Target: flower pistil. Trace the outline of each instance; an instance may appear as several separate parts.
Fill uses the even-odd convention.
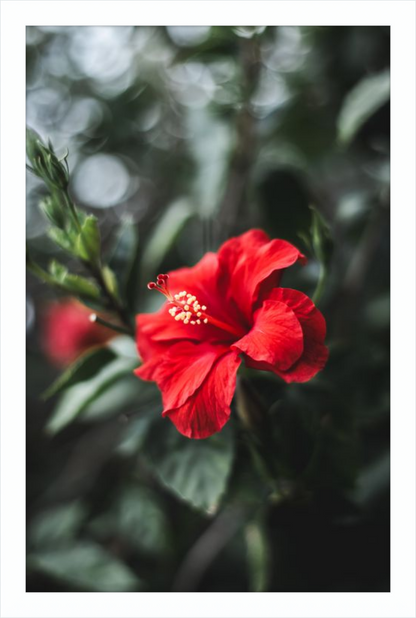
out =
[[[155,289],[164,295],[171,306],[168,311],[171,316],[177,321],[181,321],[185,324],[198,325],[209,323],[238,337],[242,334],[230,325],[207,314],[207,305],[201,305],[196,296],[186,291],[182,291],[173,295],[169,289],[168,282],[169,276],[166,274],[158,274],[156,282],[149,282],[147,286],[150,289]]]

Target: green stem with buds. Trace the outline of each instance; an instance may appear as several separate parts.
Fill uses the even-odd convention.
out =
[[[31,164],[28,169],[44,181],[50,192],[50,197],[44,200],[42,209],[52,223],[53,240],[60,246],[79,259],[95,280],[107,305],[119,318],[124,327],[117,327],[118,332],[127,333],[133,337],[135,333],[131,317],[119,298],[117,291],[117,283],[111,270],[101,262],[100,237],[96,219],[90,215],[85,218],[81,216],[69,193],[69,172],[67,160],[67,153],[63,158],[58,159],[51,143],[45,144],[38,134],[28,128],[27,133],[27,154]],[[28,268],[45,282],[57,286],[66,291],[70,291],[67,286],[45,271],[28,258]],[[67,280],[74,276],[65,271],[65,267],[60,268]],[[85,296],[85,288],[89,282],[84,279],[83,291],[79,296]],[[112,325],[104,324],[116,330]]]

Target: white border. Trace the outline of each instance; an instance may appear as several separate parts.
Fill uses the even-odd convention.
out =
[[[1,548],[1,614],[4,618],[149,617],[207,618],[211,616],[258,617],[410,617],[415,617],[415,441],[415,353],[415,289],[409,286],[415,278],[415,4],[411,1],[354,2],[268,1],[211,2],[135,1],[44,2],[8,0],[1,3],[1,396]],[[24,326],[25,322],[25,225],[24,129],[25,107],[25,25],[204,25],[392,25],[392,105],[393,115],[392,155],[393,167],[392,203],[392,384],[392,593],[239,594],[189,593],[133,594],[25,593],[25,421],[24,378],[25,356]]]

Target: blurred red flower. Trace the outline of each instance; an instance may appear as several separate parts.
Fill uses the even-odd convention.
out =
[[[220,430],[229,419],[231,402],[235,389],[237,371],[243,357],[247,366],[274,372],[287,382],[306,382],[325,366],[329,352],[324,344],[326,323],[320,312],[306,295],[296,290],[278,287],[284,269],[299,261],[304,264],[307,260],[294,246],[283,240],[271,240],[262,230],[252,230],[224,243],[217,253],[208,253],[193,268],[182,268],[167,275],[159,275],[157,282],[148,284],[149,289],[158,289],[168,300],[157,313],[137,315],[137,346],[144,363],[134,373],[144,380],[156,381],[162,393],[164,409],[163,415],[168,416],[182,434],[190,438],[205,438]]]
[[[67,299],[57,302],[53,302],[48,305],[45,311],[43,323],[43,348],[50,361],[61,366],[68,365],[84,352],[92,347],[103,344],[113,337],[113,333],[106,328],[89,320],[92,311],[73,299]]]

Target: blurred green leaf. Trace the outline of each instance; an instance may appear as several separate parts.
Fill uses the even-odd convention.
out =
[[[104,266],[102,270],[103,277],[107,288],[110,292],[113,297],[118,297],[118,286],[116,277],[114,273],[108,266]]]
[[[155,383],[137,380],[140,390],[139,395],[135,404],[135,414],[127,423],[120,442],[117,448],[117,452],[124,456],[129,457],[141,451],[151,426],[155,423],[160,425],[161,419],[162,407],[161,394]]]
[[[79,382],[85,381],[91,378],[107,364],[116,358],[115,352],[105,347],[100,347],[86,352],[82,355],[64,371],[44,393],[42,398],[47,399],[59,393],[66,388],[70,387]]]
[[[383,494],[389,493],[390,483],[390,453],[385,453],[364,469],[358,479],[357,484],[352,493],[352,497],[357,504],[361,506],[368,507],[375,503]]]
[[[107,343],[107,347],[117,354],[118,356],[123,357],[134,359],[138,360],[138,354],[137,350],[136,343],[130,336],[126,335],[120,335],[113,338]]]
[[[78,531],[81,524],[85,518],[86,514],[85,507],[78,501],[59,505],[54,508],[41,512],[32,523],[29,530],[29,540],[31,544],[37,548],[55,548],[59,545],[66,544],[73,539]]]
[[[139,579],[126,565],[96,544],[84,541],[76,544],[54,550],[38,552],[28,556],[28,568],[42,572],[55,579],[61,580],[77,590],[104,592],[117,592],[136,591],[141,589],[143,585]]]
[[[201,440],[192,440],[182,436],[168,420],[165,419],[151,427],[144,446],[144,454],[148,461],[152,470],[161,482],[176,495],[198,509],[205,511],[214,512],[218,507],[220,499],[225,490],[233,461],[234,447],[233,433],[231,428],[228,424],[221,432],[207,439]]]
[[[137,486],[131,486],[122,489],[120,496],[111,509],[92,522],[91,527],[92,532],[99,538],[105,539],[108,535],[112,536],[116,534],[129,546],[147,554],[159,555],[165,553],[168,549],[168,523],[165,515],[155,495],[148,489]]]
[[[51,223],[58,228],[63,228],[66,220],[64,211],[61,204],[56,196],[48,196],[39,202],[39,207],[40,209]]]
[[[61,248],[75,256],[76,252],[74,248],[74,239],[71,238],[71,234],[66,231],[60,229],[55,227],[51,227],[53,228],[48,229],[47,233],[50,239],[55,243]]]
[[[325,287],[334,246],[331,232],[329,227],[324,218],[314,206],[309,206],[312,213],[312,221],[309,233],[303,232],[299,232],[298,234],[308,248],[313,254],[319,263],[320,267],[319,277],[313,297],[314,304],[317,304],[320,299]]]
[[[80,382],[71,387],[64,393],[47,424],[46,429],[50,434],[54,435],[78,417],[95,399],[109,388],[112,384],[123,376],[133,371],[133,370],[139,363],[131,359],[119,358],[109,363],[91,379],[86,381]]]
[[[27,155],[29,159],[32,163],[41,155],[40,145],[43,144],[43,140],[37,132],[29,127],[26,127],[26,149]]]
[[[112,384],[99,395],[86,407],[79,421],[88,423],[95,422],[100,422],[117,414],[121,422],[126,422],[126,418],[123,412],[136,414],[141,395],[140,383],[136,376],[132,373],[127,373]]]
[[[113,247],[109,254],[108,265],[114,274],[117,280],[121,295],[125,297],[135,296],[135,290],[131,290],[137,279],[134,275],[135,268],[137,261],[137,254],[139,242],[137,227],[132,220],[124,220],[121,224]]]
[[[132,418],[126,427],[126,430],[117,448],[117,452],[126,457],[130,457],[139,452],[145,441],[152,424],[162,412],[160,400],[156,399],[153,402],[149,403],[149,407],[145,413],[136,418]],[[140,407],[143,407],[141,400],[140,402]]]
[[[235,144],[235,134],[230,125],[219,118],[207,108],[187,110],[186,123],[192,138],[190,142],[191,153],[196,163],[197,168],[192,181],[192,189],[196,207],[201,216],[206,218],[213,215],[217,210],[225,188],[229,164],[232,151]]]
[[[338,138],[340,142],[346,145],[350,143],[363,124],[380,108],[389,101],[390,95],[390,71],[386,70],[378,74],[369,76],[364,78],[349,92],[344,101],[338,119]]]
[[[315,255],[319,262],[327,268],[328,267],[332,256],[333,248],[333,242],[331,233],[328,225],[324,218],[315,207],[310,207],[312,211],[311,236],[312,246]]]
[[[96,284],[82,276],[69,273],[67,268],[56,260],[52,260],[49,267],[51,277],[55,283],[62,287],[67,291],[73,294],[84,296],[94,299],[98,299],[100,296],[100,291]]]
[[[144,250],[142,260],[142,268],[144,273],[152,272],[156,272],[165,256],[174,243],[185,224],[194,213],[188,200],[184,199],[179,199],[168,206],[154,229],[151,237]]]
[[[100,259],[100,231],[99,231],[97,218],[92,215],[88,215],[85,219],[81,227],[81,231],[76,242],[76,248],[77,254],[81,259],[95,263],[98,263]]]
[[[267,591],[269,575],[269,555],[268,542],[265,527],[260,517],[246,525],[245,532],[245,536],[247,548],[247,559],[250,584],[250,592],[262,592]]]
[[[246,39],[250,39],[254,37],[254,36],[258,36],[262,34],[265,30],[267,26],[241,26],[237,27],[233,27],[232,30],[238,37]]]

